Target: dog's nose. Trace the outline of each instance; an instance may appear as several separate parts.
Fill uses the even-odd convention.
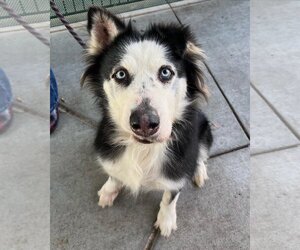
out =
[[[159,117],[156,111],[152,108],[145,109],[143,108],[141,109],[137,109],[133,111],[130,117],[130,125],[133,132],[138,135],[144,137],[148,137],[155,134],[158,130],[159,126]]]

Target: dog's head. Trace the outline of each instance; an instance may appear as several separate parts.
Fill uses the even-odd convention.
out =
[[[207,99],[208,91],[204,83],[202,70],[204,57],[204,53],[197,45],[188,27],[183,27],[175,25],[152,25],[142,34],[135,30],[130,23],[126,24],[121,20],[105,10],[95,7],[91,7],[88,13],[88,29],[90,36],[87,49],[87,57],[88,65],[81,79],[81,84],[89,86],[101,100],[101,105],[116,125],[124,141],[133,139],[144,143],[167,141],[171,136],[173,124],[182,119],[186,106],[198,99]]]

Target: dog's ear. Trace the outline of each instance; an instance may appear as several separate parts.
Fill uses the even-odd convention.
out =
[[[89,55],[95,55],[101,53],[121,32],[125,30],[125,26],[124,22],[114,15],[107,11],[98,7],[94,6],[89,8],[88,15],[88,20],[87,27],[90,37],[88,44],[88,48],[87,50]]]
[[[187,26],[184,27],[176,25],[153,25],[146,34],[146,36],[153,37],[157,37],[164,42],[166,42],[172,49],[178,57],[184,61],[188,84],[188,91],[190,95],[195,96],[200,94],[206,101],[209,96],[209,91],[207,86],[205,82],[204,71],[205,66],[204,62],[206,57],[204,52],[201,48],[197,43],[190,30]]]
[[[186,46],[183,55],[183,57],[186,63],[186,68],[188,84],[188,88],[189,88],[191,93],[200,93],[204,98],[207,101],[210,95],[210,93],[208,87],[206,83],[206,80],[204,72],[206,55],[205,54],[201,47],[197,45],[195,41],[192,39],[186,41]]]

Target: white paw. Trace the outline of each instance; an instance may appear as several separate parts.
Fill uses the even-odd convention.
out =
[[[176,212],[174,213],[169,213],[171,214],[163,213],[167,211],[164,211],[160,210],[158,214],[157,219],[154,225],[155,227],[160,229],[161,235],[165,237],[169,237],[172,231],[173,230],[177,230],[176,217]]]
[[[100,188],[102,189],[98,191],[99,200],[98,205],[104,208],[107,206],[112,206],[115,199],[118,195],[119,191],[111,192],[106,192],[104,188]]]
[[[201,163],[198,167],[195,174],[193,178],[194,183],[199,187],[202,187],[205,183],[205,181],[209,179],[207,174],[206,165],[203,163]]]

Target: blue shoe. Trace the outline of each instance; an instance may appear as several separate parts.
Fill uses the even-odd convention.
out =
[[[12,114],[12,95],[10,83],[6,75],[2,69],[0,67],[0,133],[4,132],[4,130],[8,127],[12,120],[13,115]]]

